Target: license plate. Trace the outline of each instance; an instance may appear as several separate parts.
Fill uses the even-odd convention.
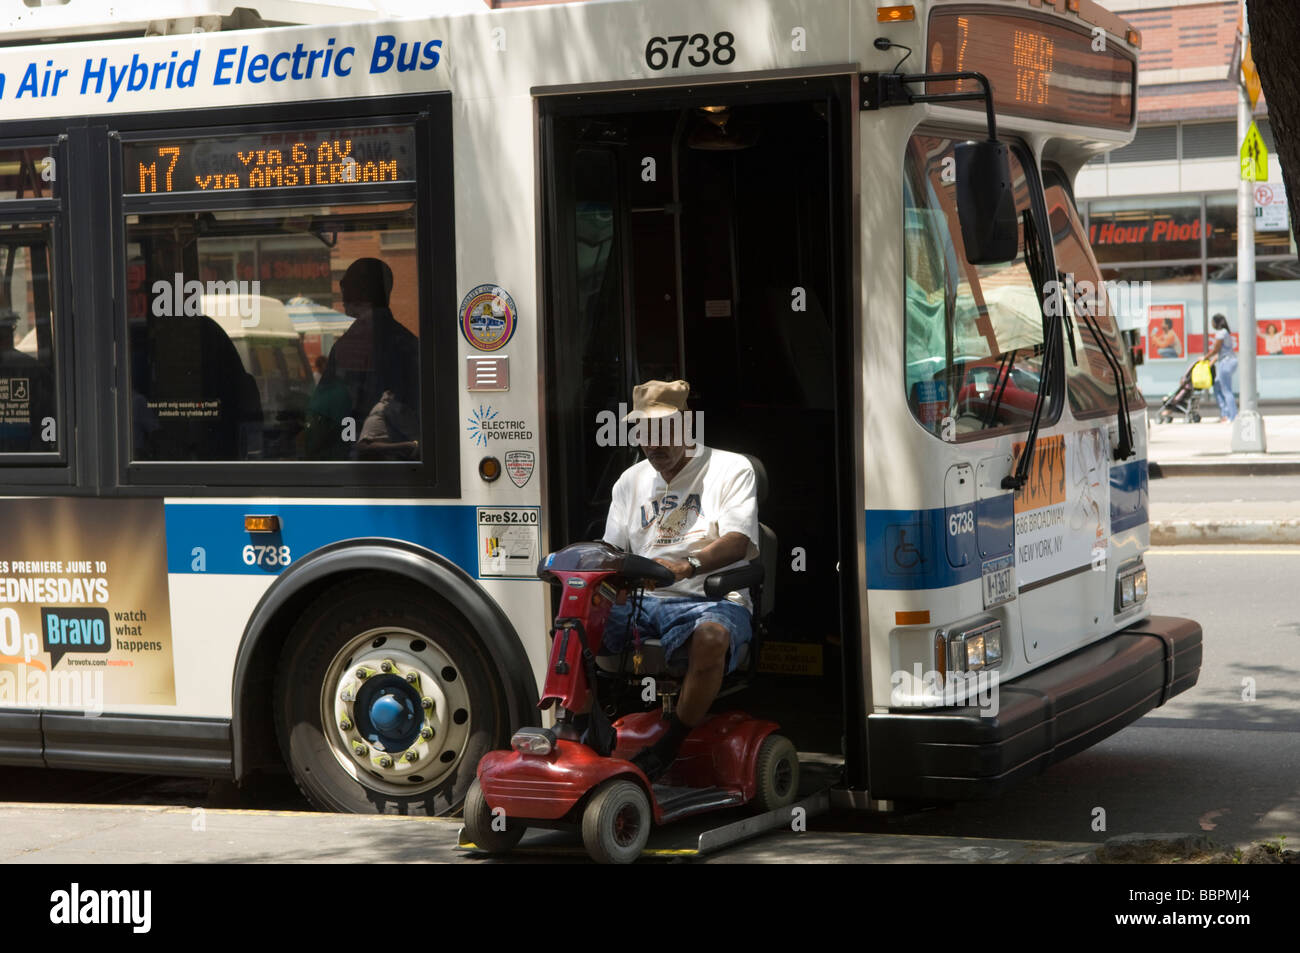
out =
[[[983,604],[986,609],[1011,601],[1016,595],[1014,584],[1014,559],[1010,555],[985,562],[981,565],[981,574],[983,593]]]

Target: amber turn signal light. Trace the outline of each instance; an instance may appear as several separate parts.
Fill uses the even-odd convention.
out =
[[[897,5],[878,8],[877,14],[878,22],[883,23],[913,21],[915,17],[915,11],[913,5]]]

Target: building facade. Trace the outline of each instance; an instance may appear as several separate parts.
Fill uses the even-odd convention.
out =
[[[1146,362],[1138,370],[1139,383],[1149,400],[1171,391],[1191,361],[1208,349],[1207,329],[1212,315],[1223,313],[1233,333],[1240,332],[1237,304],[1237,185],[1240,172],[1236,83],[1228,77],[1233,59],[1240,5],[1236,0],[1101,0],[1105,6],[1129,20],[1141,33],[1137,135],[1132,144],[1091,162],[1078,175],[1075,192],[1105,278],[1136,283],[1121,300],[1129,321],[1142,330]],[[1254,116],[1269,153],[1269,181],[1256,184],[1256,301],[1259,392],[1262,400],[1300,399],[1300,269],[1265,100],[1261,95]]]

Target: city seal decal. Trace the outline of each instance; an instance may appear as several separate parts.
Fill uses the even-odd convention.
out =
[[[535,468],[535,457],[533,451],[506,451],[505,456],[505,468],[511,480],[518,488],[522,488],[529,480]]]
[[[494,351],[506,346],[517,328],[518,314],[514,301],[505,289],[495,284],[482,284],[472,289],[462,300],[458,314],[461,331],[467,341],[475,348],[484,351]]]

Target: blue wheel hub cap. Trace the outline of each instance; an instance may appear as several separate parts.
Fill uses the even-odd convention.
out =
[[[400,676],[388,674],[371,678],[358,691],[354,707],[357,731],[377,749],[391,753],[400,753],[418,741],[423,719],[420,698],[415,689]]]

